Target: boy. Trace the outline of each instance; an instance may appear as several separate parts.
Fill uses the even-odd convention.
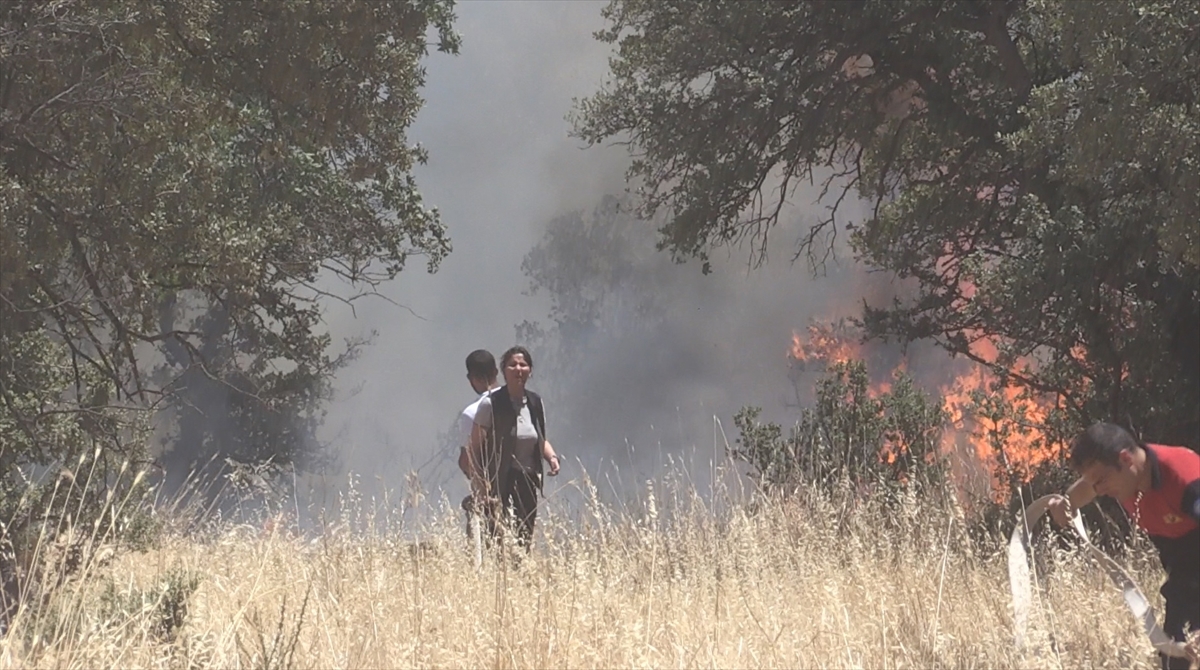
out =
[[[469,477],[467,450],[477,411],[481,400],[491,391],[499,387],[497,366],[494,356],[487,350],[480,349],[471,352],[466,359],[467,379],[473,390],[480,395],[460,413],[457,430],[460,447],[458,462],[461,472]]]
[[[473,390],[480,396],[460,412],[456,428],[459,445],[458,465],[463,474],[469,478],[470,474],[467,451],[480,401],[493,390],[499,387],[497,366],[494,356],[487,350],[480,349],[471,352],[466,358],[467,379]],[[469,495],[462,500],[462,507],[468,516],[467,530],[469,538],[472,533],[473,496]]]

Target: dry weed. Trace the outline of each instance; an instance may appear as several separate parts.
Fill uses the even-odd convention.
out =
[[[693,496],[663,507],[649,488],[644,512],[619,514],[594,502],[578,519],[566,519],[548,503],[534,552],[520,561],[492,555],[476,570],[456,509],[444,503],[437,521],[419,532],[419,544],[401,532],[351,532],[349,523],[311,535],[288,531],[276,517],[267,528],[230,527],[201,539],[175,534],[145,553],[126,551],[56,591],[43,608],[19,613],[0,647],[0,667],[323,668],[439,667],[508,668],[530,667],[1021,668],[1155,668],[1157,661],[1100,570],[1070,551],[1052,557],[1032,629],[1036,637],[1024,655],[1014,652],[1007,574],[1001,551],[982,556],[967,537],[961,517],[924,506],[915,495],[890,512],[868,501],[853,506],[815,494],[731,507],[719,517]],[[1147,586],[1160,581],[1150,562],[1132,565]],[[375,519],[366,527],[399,528],[395,520]]]

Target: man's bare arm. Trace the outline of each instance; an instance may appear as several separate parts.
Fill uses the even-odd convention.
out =
[[[469,478],[470,474],[469,460],[468,453],[469,445],[464,445],[460,447],[460,453],[458,459],[458,466],[461,472]]]
[[[488,487],[483,451],[488,429],[475,423],[471,433],[470,442],[467,446],[467,474],[471,481],[472,493],[478,495],[486,495]]]

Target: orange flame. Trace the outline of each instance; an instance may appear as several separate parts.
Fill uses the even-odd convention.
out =
[[[807,341],[798,331],[793,331],[791,348],[788,356],[797,362],[809,362],[820,361],[830,365],[847,362],[861,358],[859,346],[836,333],[834,326],[826,324],[815,324],[807,327]]]
[[[805,330],[807,338],[800,332],[794,330],[792,336],[792,345],[788,353],[789,358],[799,363],[824,362],[827,366],[864,359],[863,345],[858,343],[852,331],[841,322],[836,324],[820,323],[808,326]],[[867,389],[867,398],[876,399],[891,392],[892,382],[896,375],[906,370],[907,361],[902,359],[886,379],[871,382]],[[879,455],[881,462],[892,463],[907,450],[906,445],[893,441],[892,437],[888,436]]]
[[[1006,472],[1023,482],[1029,481],[1038,467],[1061,457],[1061,446],[1050,441],[1044,429],[1054,403],[1044,398],[1033,397],[1018,386],[1001,383],[988,366],[976,364],[940,388],[943,398],[943,407],[949,418],[949,428],[943,438],[943,451],[951,453],[962,439],[992,475],[993,494],[1002,500],[1008,494],[1002,474]],[[998,348],[991,338],[979,337],[969,345],[972,353],[991,365],[997,360]],[[986,407],[989,399],[1002,401],[998,405],[1008,409],[994,415],[977,411],[973,395],[981,396]],[[1031,361],[1019,358],[1013,370],[1031,366]]]
[[[1038,467],[1061,456],[1061,445],[1052,444],[1043,430],[1054,402],[1031,396],[1018,386],[1002,383],[987,365],[973,363],[948,382],[938,385],[949,421],[941,444],[944,455],[954,453],[961,442],[990,474],[993,496],[1001,500],[1007,496],[1007,473],[1027,482]],[[798,363],[821,362],[829,365],[864,359],[868,345],[858,344],[846,330],[830,324],[814,324],[801,331],[793,331],[788,357]],[[973,355],[989,364],[995,364],[999,354],[996,341],[975,333],[969,349]],[[875,398],[890,392],[895,375],[906,370],[907,361],[902,360],[886,379],[872,383],[868,390],[868,397]],[[879,455],[880,462],[893,463],[906,452],[906,446],[888,436]],[[977,410],[973,395],[980,395],[987,406],[989,398],[1001,402],[991,403],[998,412],[993,416],[983,416]],[[1031,365],[1031,361],[1020,359],[1014,367],[1014,371]],[[992,444],[1001,439],[999,452]]]
[[[874,399],[892,392],[892,380],[901,374],[907,372],[907,359],[902,359],[898,365],[894,368],[887,379],[871,384],[868,388],[868,397]]]

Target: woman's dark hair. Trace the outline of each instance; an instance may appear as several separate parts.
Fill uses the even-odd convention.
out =
[[[1141,446],[1137,439],[1128,431],[1119,425],[1108,423],[1095,423],[1074,439],[1070,449],[1070,462],[1073,469],[1080,471],[1096,462],[1110,466],[1118,466],[1119,456],[1122,451],[1131,451]]]
[[[468,375],[477,379],[486,379],[490,380],[495,378],[498,372],[495,360],[492,354],[488,350],[479,349],[471,352],[466,359],[466,367]]]
[[[529,351],[523,346],[518,345],[510,348],[504,352],[501,358],[501,368],[506,367],[508,363],[515,355],[520,354],[524,356],[525,360],[531,369],[532,369],[534,365],[532,357]]]

